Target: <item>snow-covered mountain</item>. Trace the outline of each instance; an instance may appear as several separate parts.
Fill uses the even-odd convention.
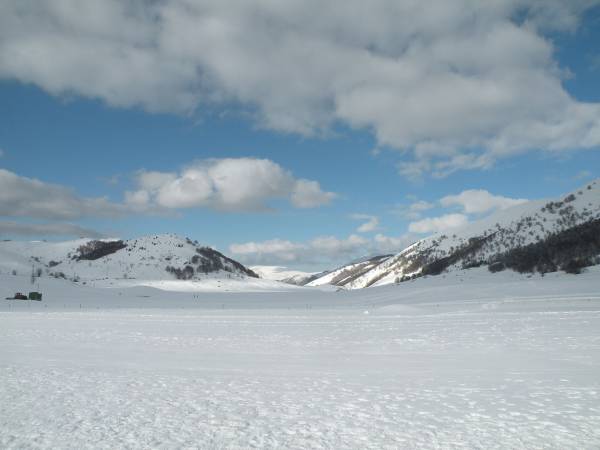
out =
[[[422,275],[435,275],[445,271],[460,270],[487,264],[493,272],[507,268],[525,272],[531,271],[550,272],[561,269],[577,271],[580,266],[597,264],[600,253],[600,179],[558,199],[527,202],[499,212],[450,233],[433,235],[416,242],[396,255],[378,257],[359,263],[354,262],[311,281],[309,285],[314,286],[331,284],[353,289],[397,283]]]
[[[320,275],[320,274],[289,269],[289,268],[281,266],[270,266],[261,265],[257,266],[252,266],[249,268],[263,279],[282,282],[295,285],[306,285],[316,275]]]
[[[382,263],[394,255],[380,255],[382,256],[377,256],[360,259],[328,272],[326,272],[320,276],[307,281],[306,286],[318,286],[328,284],[339,286],[345,286],[351,283],[355,280],[363,276]]]
[[[74,281],[128,279],[159,280],[200,280],[208,278],[259,278],[254,272],[210,247],[202,246],[196,241],[170,234],[141,237],[137,239],[125,240],[108,239],[96,240],[83,239],[64,242],[29,241],[0,241],[0,272],[7,274],[27,275],[31,274],[69,279]]]
[[[181,280],[245,280],[261,278],[260,283],[276,283],[271,280],[304,286],[332,285],[352,289],[398,283],[415,277],[487,265],[492,272],[508,268],[523,272],[551,272],[557,270],[577,271],[580,267],[600,263],[600,179],[558,199],[527,202],[499,212],[451,233],[434,235],[420,240],[397,254],[371,257],[358,260],[329,272],[314,274],[273,266],[257,266],[252,270],[209,247],[202,246],[196,241],[170,234],[149,236],[128,240],[107,239],[97,240],[83,239],[65,242],[23,241],[0,241],[0,273],[7,274],[49,276],[77,281],[93,281],[100,285],[103,281],[126,280],[149,280],[155,282]]]

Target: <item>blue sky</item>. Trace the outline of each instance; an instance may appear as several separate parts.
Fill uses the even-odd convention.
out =
[[[0,235],[13,239],[64,239],[80,235],[129,237],[170,232],[192,237],[247,263],[278,264],[316,271],[364,254],[392,252],[427,234],[449,229],[526,199],[557,196],[600,176],[600,88],[600,7],[591,2],[573,2],[572,9],[551,1],[539,11],[520,1],[519,21],[511,7],[478,11],[466,31],[460,14],[442,9],[437,23],[415,21],[413,34],[402,35],[386,22],[390,4],[376,2],[370,17],[376,26],[356,29],[361,18],[325,12],[320,25],[304,19],[311,2],[275,12],[258,1],[255,10],[224,11],[212,2],[188,2],[191,13],[178,17],[182,1],[172,0],[156,13],[166,28],[175,16],[181,40],[175,45],[156,31],[143,13],[122,10],[117,2],[98,4],[95,11],[78,10],[76,2],[43,2],[17,15],[18,2],[7,2],[0,24],[0,167],[4,193],[0,194]],[[268,37],[282,43],[276,47],[259,35],[235,40],[236,32],[255,29],[256,10],[276,23],[294,23],[299,31],[291,37],[275,26]],[[130,36],[111,26],[127,22],[141,31]],[[198,34],[197,28],[219,22],[219,33]],[[287,55],[307,56],[303,48],[313,46],[308,70],[303,62]],[[135,53],[143,42],[166,41],[140,55]],[[404,15],[423,16],[407,6]],[[461,1],[449,2],[459,11]]]

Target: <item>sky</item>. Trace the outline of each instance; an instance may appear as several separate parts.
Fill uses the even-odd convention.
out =
[[[600,175],[600,1],[472,0],[276,1],[141,0],[80,2],[76,0],[6,0],[0,3],[0,238],[9,239],[130,238],[148,234],[173,233],[199,240],[246,264],[279,265],[316,272],[362,256],[396,252],[428,234],[447,231],[524,201],[563,195]]]

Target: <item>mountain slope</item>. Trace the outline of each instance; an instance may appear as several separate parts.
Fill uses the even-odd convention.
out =
[[[292,270],[282,266],[251,266],[250,269],[257,274],[260,278],[268,280],[278,281],[289,284],[297,285],[299,286],[306,285],[316,274],[312,272],[307,272],[295,270]]]
[[[306,285],[309,286],[320,286],[325,284],[329,284],[337,286],[345,286],[352,283],[355,280],[366,274],[386,260],[394,255],[383,255],[368,258],[356,261],[326,273],[319,277],[308,281]]]
[[[567,247],[572,244],[580,247],[580,254],[587,245],[587,258],[598,254],[592,242],[596,228],[594,224],[600,217],[600,181],[596,180],[561,198],[550,201],[531,201],[496,213],[486,218],[455,231],[451,235],[439,234],[420,240],[392,257],[381,257],[380,261],[357,276],[336,278],[330,274],[313,281],[312,286],[327,283],[354,289],[396,283],[418,276],[498,263],[510,268],[518,268],[515,260],[518,251],[525,251],[533,258],[545,258],[545,266],[538,260],[531,262],[527,270],[548,271],[568,263],[578,264],[576,255],[567,248],[560,250],[560,246]],[[355,265],[351,264],[336,270],[338,274],[355,270]],[[573,239],[587,232],[587,238]],[[576,258],[571,260],[560,262],[566,258]],[[556,247],[551,252],[550,246]]]
[[[135,279],[156,280],[196,280],[209,277],[240,278],[259,278],[254,272],[212,248],[201,246],[195,241],[168,234],[143,237],[129,240],[89,240],[85,239],[63,242],[50,242],[36,241],[32,242],[6,241],[0,242],[0,272],[5,273],[15,273],[21,275],[32,273],[74,280]]]

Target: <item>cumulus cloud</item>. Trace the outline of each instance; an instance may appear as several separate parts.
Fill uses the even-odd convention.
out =
[[[418,200],[411,196],[411,200],[416,200],[409,205],[398,205],[395,209],[393,213],[405,219],[416,220],[422,217],[422,214],[426,211],[431,209],[435,207],[435,204],[422,200]]]
[[[401,164],[402,173],[415,177],[427,172],[442,176],[457,169],[490,167],[497,159],[528,150],[566,151],[600,146],[600,104],[575,100],[561,85],[565,71],[558,66],[549,32],[574,31],[584,11],[600,3],[596,0],[500,0],[474,3],[469,0],[372,0],[333,0],[325,3],[316,0],[264,1],[165,0],[158,2],[144,0],[88,2],[73,0],[6,0],[0,3],[0,77],[35,84],[54,95],[77,94],[105,101],[108,105],[187,114],[207,108],[241,107],[252,112],[259,127],[308,135],[322,132],[339,122],[355,128],[372,130],[379,145],[410,152],[414,158]],[[310,200],[297,199],[298,205],[313,204]],[[312,191],[307,184],[298,190]]]
[[[430,209],[434,207],[434,204],[431,203],[426,201],[421,200],[413,203],[409,206],[409,210],[415,212],[421,212]]]
[[[323,192],[318,182],[302,179],[295,182],[291,195],[291,201],[294,206],[298,208],[312,208],[324,205],[330,203],[336,196],[336,194],[331,192]]]
[[[217,210],[228,211],[258,211],[268,209],[268,201],[287,198],[296,208],[312,208],[328,204],[335,197],[335,193],[323,191],[318,182],[304,179],[297,179],[289,172],[273,161],[265,159],[243,158],[227,158],[199,161],[183,169],[180,173],[171,172],[139,171],[136,177],[137,190],[125,192],[125,200],[128,205],[139,210],[150,207],[157,207],[170,209],[179,208],[209,207]]]
[[[174,209],[198,207],[209,207],[220,210],[233,211],[258,211],[267,209],[269,200],[287,199],[297,208],[309,208],[327,204],[335,197],[334,193],[322,191],[318,182],[304,179],[297,179],[289,172],[270,160],[240,158],[201,161],[184,169],[181,173],[172,172],[140,171],[135,178],[137,189],[125,192],[123,203],[115,203],[104,197],[82,197],[67,187],[21,176],[0,167],[0,216],[59,221],[70,221],[90,217],[105,217],[114,218],[136,213],[155,214]],[[92,235],[94,231],[83,229],[77,230],[74,225],[60,224],[45,225],[46,233],[41,225],[29,226],[30,230],[43,234],[61,234],[63,230],[70,230],[73,235],[83,234]]]
[[[358,227],[356,231],[362,233],[366,233],[371,232],[375,230],[379,227],[379,219],[377,216],[362,214],[354,214],[350,217],[355,220],[361,220],[366,221]]]
[[[466,225],[468,222],[468,217],[464,214],[448,214],[438,217],[428,218],[409,223],[409,231],[415,233],[423,234],[428,233],[432,233],[445,232]]]
[[[277,260],[287,262],[296,260],[298,252],[305,249],[304,245],[285,240],[277,239],[274,239],[261,242],[250,242],[239,244],[230,244],[229,251],[237,255],[246,256],[250,255],[258,261],[268,258],[273,257]]]
[[[47,183],[31,178],[23,177],[4,169],[0,169],[0,216],[13,217],[25,217],[55,220],[73,220],[85,217],[115,217],[126,213],[126,208],[122,205],[114,203],[105,198],[92,198],[80,197],[71,190],[59,185]]]
[[[378,253],[395,253],[400,251],[404,249],[416,241],[415,236],[408,234],[398,237],[388,236],[381,234],[376,234],[373,240],[373,245]]]
[[[0,221],[0,234],[26,236],[71,236],[91,238],[102,238],[103,234],[91,229],[68,223],[50,223],[40,224],[22,223],[10,221]]]
[[[356,235],[351,235],[345,239],[341,239],[331,236],[317,237],[310,242],[310,246],[314,251],[335,257],[338,256],[350,255],[357,250],[356,249],[366,245],[369,241],[364,237]]]
[[[276,239],[259,242],[250,242],[230,245],[229,250],[235,257],[248,264],[297,264],[309,265],[320,264],[335,265],[345,263],[355,258],[363,256],[398,252],[413,242],[413,237],[408,235],[399,237],[392,237],[378,234],[372,239],[353,234],[345,238],[340,238],[333,236],[321,236],[305,242],[294,242],[286,240]]]
[[[495,210],[502,210],[529,201],[525,199],[515,199],[492,194],[486,190],[466,190],[457,195],[452,195],[444,197],[440,200],[441,205],[445,207],[455,206],[456,205],[462,207],[463,211],[468,214],[475,214],[484,213]]]

